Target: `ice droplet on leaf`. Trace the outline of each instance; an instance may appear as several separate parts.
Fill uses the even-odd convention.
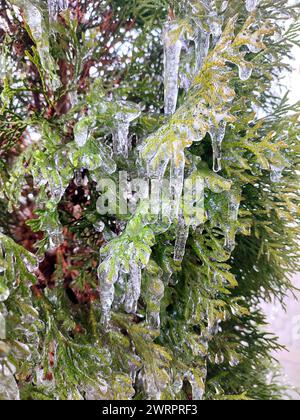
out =
[[[182,34],[182,29],[179,24],[175,21],[170,21],[165,24],[163,36],[164,50],[164,75],[165,97],[165,115],[171,115],[175,112],[177,104],[178,95],[179,73],[179,69],[181,52],[183,47]]]
[[[256,9],[258,5],[260,0],[246,0],[246,8],[248,12],[252,12]]]

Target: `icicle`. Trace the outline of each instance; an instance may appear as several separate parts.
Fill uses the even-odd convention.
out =
[[[232,191],[228,193],[229,195],[229,204],[228,208],[229,212],[229,220],[235,222],[238,220],[238,217],[240,205],[240,199],[241,201],[240,195],[239,193],[235,191]]]
[[[29,1],[25,1],[23,7],[25,20],[29,27],[33,38],[36,44],[37,51],[39,55],[42,66],[49,74],[49,78],[51,87],[54,91],[58,89],[61,85],[60,80],[56,73],[56,66],[54,61],[50,53],[49,49],[49,35],[47,29],[47,24],[42,13],[37,6]],[[19,2],[15,0],[12,2],[15,3],[19,6]]]
[[[116,122],[116,127],[113,133],[113,141],[114,153],[123,157],[123,158],[127,158],[129,153],[129,139],[128,139],[130,123],[136,119],[140,116],[141,112],[140,108],[135,104],[126,103],[121,101],[118,104],[119,109],[115,116]]]
[[[260,1],[261,0],[246,0],[246,8],[248,12],[253,12],[257,7]]]
[[[178,94],[179,70],[181,51],[183,46],[182,35],[182,29],[176,21],[170,21],[165,24],[164,32],[163,36],[164,50],[164,74],[165,96],[165,115],[171,115],[175,112],[177,104]]]
[[[188,224],[187,226],[183,217],[180,217],[178,227],[175,246],[174,259],[177,262],[182,262],[183,259],[185,254],[186,246],[187,241],[189,236],[189,228]]]
[[[119,263],[113,272],[112,274],[110,271],[111,266],[114,266],[115,262],[110,260],[112,260],[111,256],[105,263],[104,271],[101,265],[98,270],[98,275],[100,283],[100,294],[102,314],[102,323],[107,325],[110,319],[110,314],[112,305],[114,300],[115,290],[115,283],[118,281],[120,268],[121,268]]]
[[[180,153],[176,152],[176,143],[173,144],[174,150],[173,156],[171,161],[170,178],[170,196],[172,207],[170,216],[172,219],[177,218],[179,214],[179,210],[181,202],[184,181],[185,159],[184,152]]]
[[[206,31],[200,27],[198,27],[197,30],[195,38],[195,44],[196,66],[196,73],[197,75],[200,71],[203,65],[205,59],[208,53],[210,44],[210,34]]]
[[[278,183],[280,182],[282,178],[282,174],[285,168],[285,166],[280,166],[272,165],[271,163],[270,167],[271,171],[270,176],[271,181],[274,183]]]
[[[210,130],[210,134],[212,142],[213,152],[213,169],[215,173],[219,172],[222,168],[221,162],[222,158],[222,143],[224,139],[226,131],[226,127],[227,123],[225,121],[221,121],[218,127],[214,126],[211,126]]]
[[[137,309],[138,300],[139,300],[141,293],[141,275],[142,277],[141,270],[137,264],[132,264],[131,267],[131,271],[128,278],[126,294],[125,303],[125,311],[128,313],[136,313]]]
[[[242,81],[246,81],[251,77],[253,69],[251,64],[245,61],[244,64],[242,64],[238,66],[239,70],[239,76]]]

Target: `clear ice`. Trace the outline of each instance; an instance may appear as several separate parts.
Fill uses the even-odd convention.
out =
[[[113,143],[114,153],[123,157],[127,159],[129,152],[129,133],[130,123],[137,119],[141,115],[141,110],[137,104],[122,101],[117,104],[118,109],[115,116],[115,129],[113,132]]]
[[[130,269],[130,272],[128,276],[126,291],[125,302],[124,301],[125,311],[128,313],[136,313],[138,301],[141,294],[141,288],[142,274],[141,270],[138,266],[137,264],[133,264]]]
[[[183,217],[180,217],[178,225],[176,238],[174,256],[174,260],[177,262],[182,262],[183,259],[185,254],[186,246],[187,241],[189,236],[189,228],[188,224],[187,226]]]
[[[203,65],[205,59],[208,53],[210,44],[210,34],[206,31],[200,27],[198,27],[197,30],[195,37],[195,52],[196,58],[195,56],[196,64],[196,74],[199,73]]]
[[[83,147],[86,143],[89,137],[89,124],[87,119],[83,119],[77,123],[74,128],[74,138],[76,143],[79,147]]]
[[[221,171],[222,167],[221,163],[222,159],[222,143],[224,139],[226,131],[226,125],[227,125],[225,121],[220,121],[219,125],[217,126],[212,125],[210,129],[210,134],[212,142],[213,152],[213,169],[216,173],[220,171]]]
[[[179,25],[176,21],[170,21],[165,24],[163,37],[164,49],[164,75],[165,97],[165,115],[171,115],[175,112],[177,104],[178,95],[179,77],[179,69],[181,52],[183,47],[182,33],[181,29]]]

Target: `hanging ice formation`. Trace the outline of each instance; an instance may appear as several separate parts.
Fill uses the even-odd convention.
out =
[[[187,225],[183,217],[180,217],[179,219],[176,238],[174,256],[174,260],[181,263],[184,257],[186,246],[187,241],[189,236],[189,225]]]
[[[122,101],[118,101],[117,106],[115,117],[115,128],[113,132],[113,143],[114,153],[123,157],[127,159],[129,152],[129,139],[128,139],[130,123],[137,119],[141,115],[141,110],[139,106],[133,103]]]
[[[165,98],[165,115],[171,115],[175,112],[177,104],[178,95],[179,73],[180,58],[183,45],[183,29],[177,21],[171,20],[165,24],[163,36],[164,52],[164,76]]]
[[[260,1],[261,0],[246,0],[246,8],[248,12],[253,12],[257,7]]]
[[[142,270],[148,265],[151,253],[151,247],[154,242],[154,237],[152,231],[146,227],[142,226],[137,226],[135,220],[128,225],[125,232],[119,237],[111,241],[105,248],[101,250],[101,256],[102,262],[99,267],[98,271],[98,275],[100,283],[100,292],[102,311],[103,323],[106,324],[110,321],[110,312],[115,296],[115,284],[120,281],[120,285],[124,284],[125,290],[125,298],[124,302],[125,310],[130,313],[136,312],[138,302],[141,292],[141,286]]]
[[[24,13],[25,20],[30,30],[33,39],[36,45],[37,52],[38,52],[43,69],[48,73],[49,78],[50,86],[54,91],[58,89],[61,85],[60,80],[56,73],[56,66],[54,61],[50,53],[49,40],[49,35],[46,22],[42,12],[36,5],[34,1],[26,0],[12,0],[12,2],[23,9]]]
[[[240,209],[241,195],[238,190],[233,190],[228,193],[228,223],[225,228],[225,246],[226,250],[232,252],[236,244],[235,239],[237,227],[236,229],[236,223],[238,219],[239,209]]]
[[[219,172],[222,168],[221,162],[222,160],[222,143],[224,139],[226,130],[226,122],[221,120],[218,126],[216,126],[212,125],[210,129],[210,134],[212,142],[213,152],[213,169],[215,173]]]

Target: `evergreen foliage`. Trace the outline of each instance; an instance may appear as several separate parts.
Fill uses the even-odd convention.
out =
[[[294,45],[300,46],[299,5],[290,6],[286,0],[171,0],[0,0],[0,315],[6,320],[6,335],[0,338],[0,399],[67,399],[274,400],[283,398],[285,391],[278,380],[273,353],[281,348],[276,338],[265,332],[265,319],[259,304],[276,297],[283,305],[286,294],[292,289],[291,276],[299,270],[299,202],[298,193],[300,104],[289,105],[288,97],[280,95],[280,86],[290,66],[286,63]],[[98,210],[103,178],[116,182],[125,170],[130,178],[155,179],[158,184],[169,179],[175,208],[166,207],[162,217],[149,215],[147,199],[136,205],[133,197],[127,198],[134,214],[125,214],[119,209],[114,216],[101,216]],[[204,201],[190,201],[189,206],[197,210],[192,218],[180,199],[185,181],[193,181],[197,176],[204,182]]]

